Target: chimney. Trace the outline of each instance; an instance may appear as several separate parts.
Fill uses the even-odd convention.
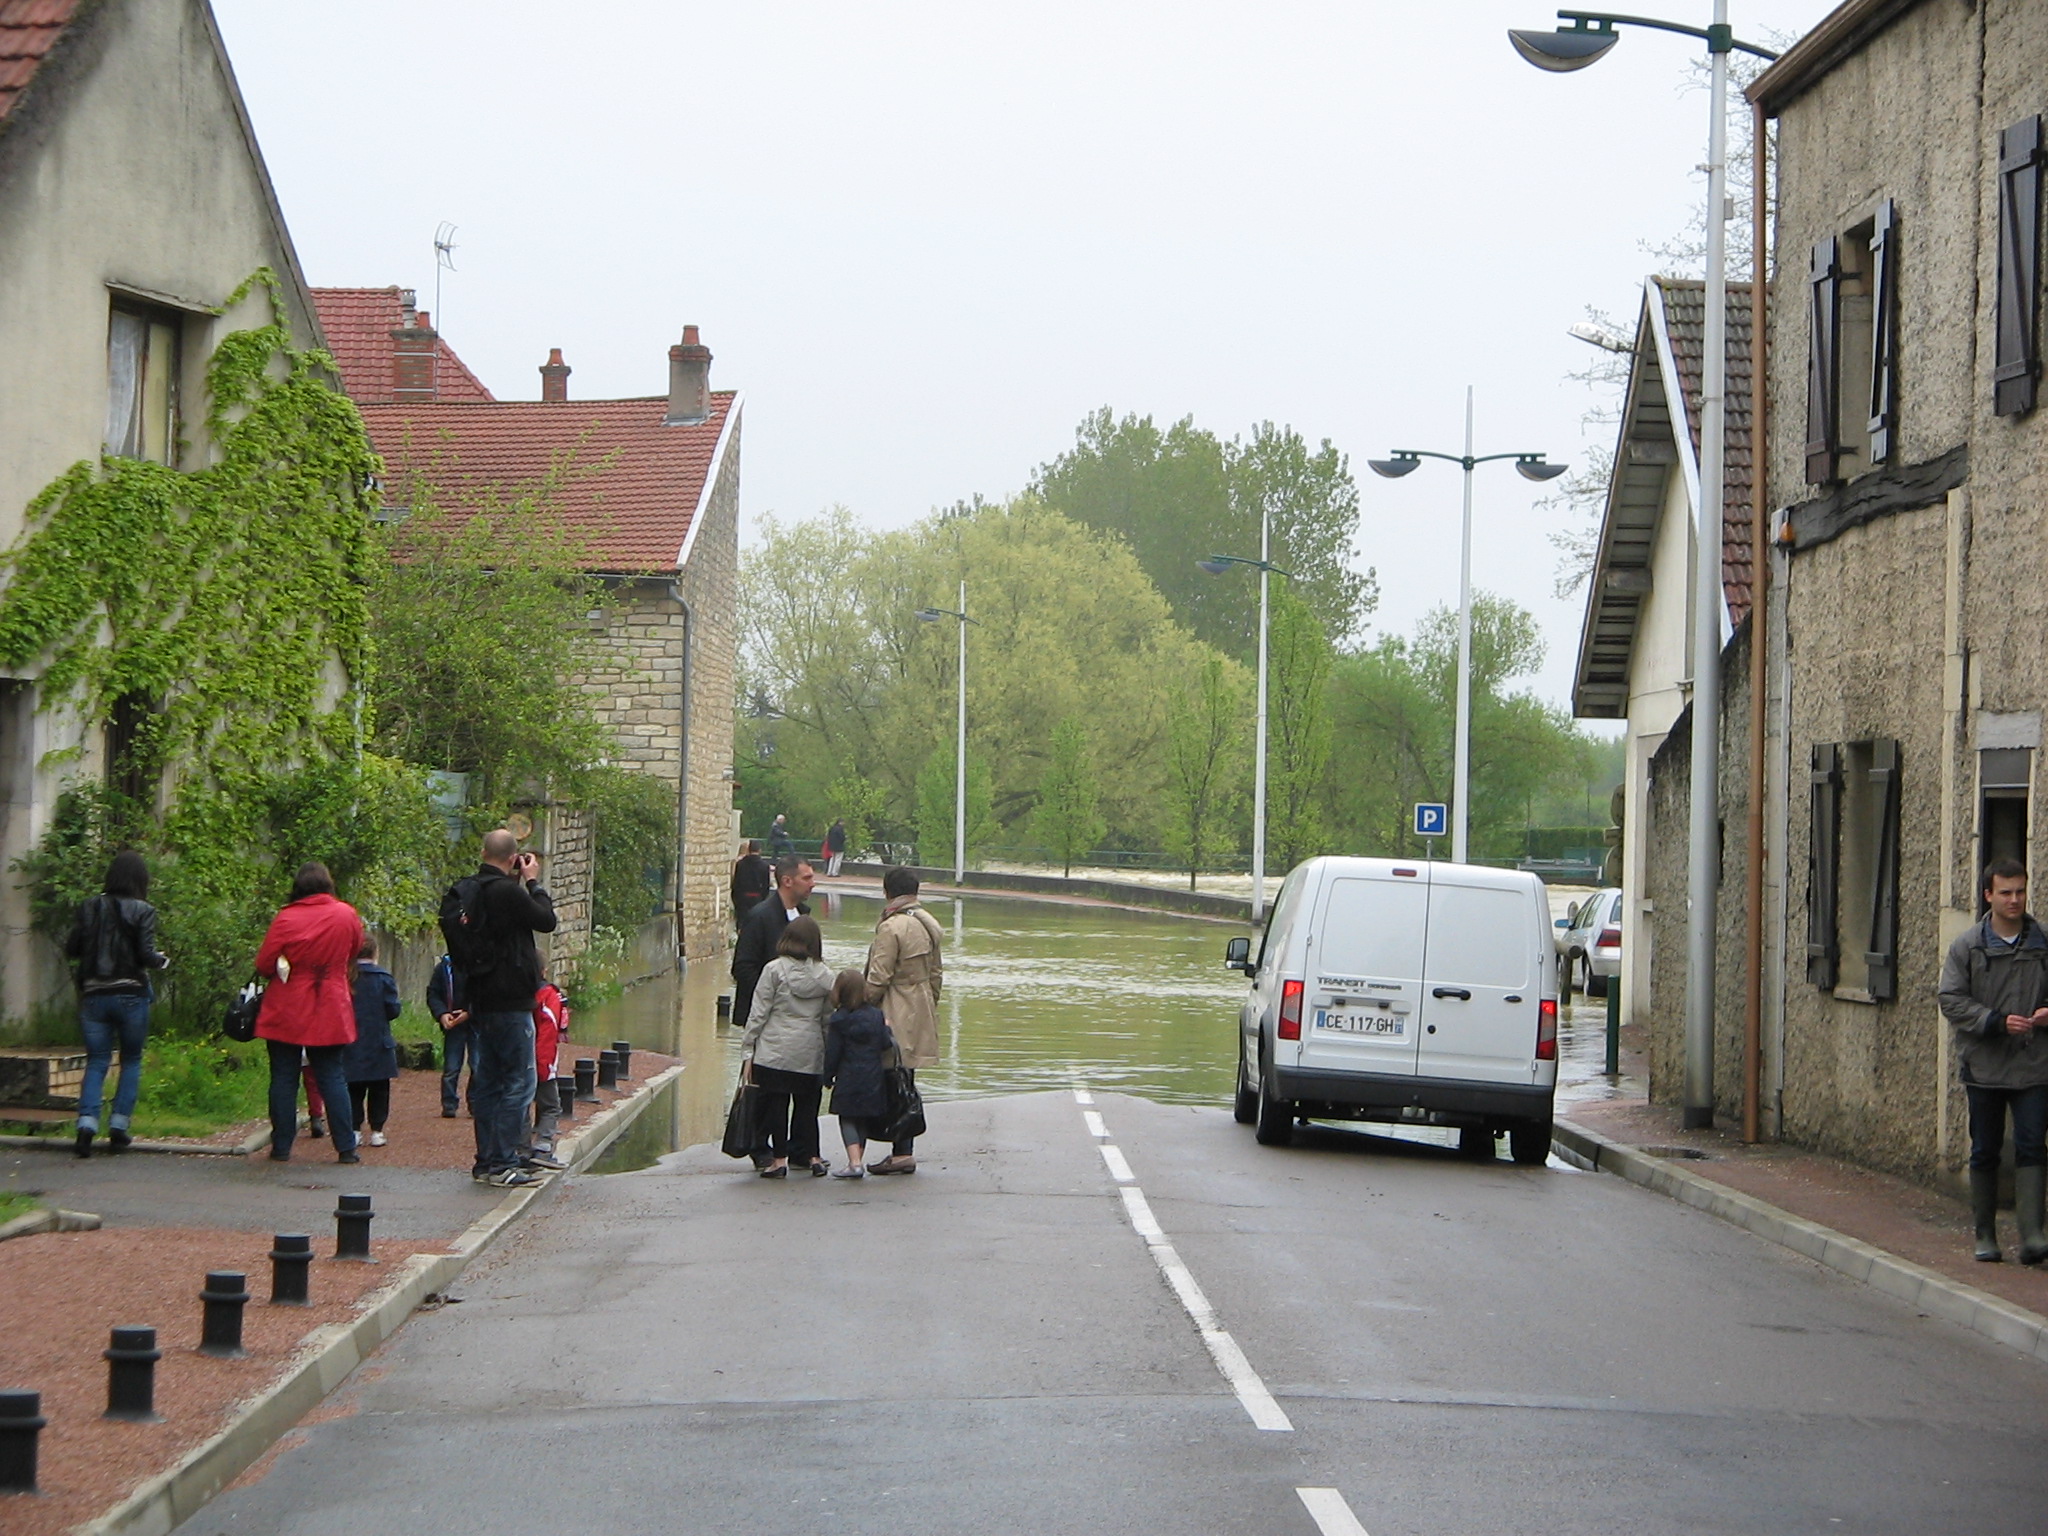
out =
[[[542,401],[559,403],[568,401],[568,379],[572,370],[563,360],[561,348],[550,349],[549,360],[538,369],[542,379]]]
[[[438,338],[432,327],[429,312],[415,310],[413,291],[401,290],[402,324],[390,332],[394,345],[393,402],[398,403],[432,402],[437,398],[436,353]]]
[[[705,423],[709,417],[709,370],[713,354],[700,342],[698,325],[685,325],[681,343],[669,349],[670,376],[668,409],[662,425],[693,425]]]

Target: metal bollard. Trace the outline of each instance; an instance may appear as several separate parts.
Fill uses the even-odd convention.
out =
[[[612,1044],[612,1049],[618,1060],[618,1078],[622,1080],[631,1080],[631,1063],[632,1047],[631,1042],[615,1040]]]
[[[1620,977],[1609,978],[1606,996],[1606,1014],[1605,1053],[1604,1072],[1613,1077],[1619,1073],[1619,1027]]]
[[[274,1305],[309,1305],[309,1274],[313,1256],[311,1235],[279,1233],[274,1236],[274,1247],[269,1256],[272,1261],[272,1291],[269,1302]]]
[[[107,1406],[103,1418],[141,1423],[162,1423],[162,1416],[154,1411],[154,1371],[162,1352],[156,1345],[156,1330],[152,1327],[117,1327],[112,1328],[110,1347],[102,1353],[109,1364]]]
[[[39,1391],[9,1390],[0,1392],[0,1492],[11,1491],[34,1492],[37,1487],[37,1437],[48,1421],[40,1412],[40,1395]]]
[[[375,1263],[370,1247],[369,1230],[374,1217],[371,1194],[341,1194],[336,1210],[336,1259]]]
[[[617,1090],[619,1074],[619,1058],[616,1052],[611,1050],[604,1050],[599,1053],[596,1084],[601,1089]]]
[[[246,1353],[242,1346],[243,1308],[250,1298],[246,1286],[246,1275],[239,1272],[208,1272],[206,1284],[200,1295],[204,1307],[202,1339],[197,1352],[217,1358],[243,1358]]]
[[[575,1099],[580,1102],[596,1104],[601,1103],[596,1094],[598,1062],[590,1058],[581,1058],[574,1063]]]
[[[716,1014],[719,1019],[730,1020],[733,1007],[733,996],[729,994],[720,994],[716,1000]]]
[[[576,1083],[573,1075],[565,1075],[554,1078],[561,1122],[565,1124],[573,1122]]]

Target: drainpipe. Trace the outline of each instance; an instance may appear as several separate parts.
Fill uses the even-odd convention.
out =
[[[694,613],[682,594],[680,580],[670,580],[667,593],[681,610],[684,618],[684,638],[679,709],[679,773],[674,915],[676,927],[675,939],[679,961],[686,963],[686,938],[683,901],[688,828],[689,762],[693,746],[691,685],[694,648]]]
[[[1766,782],[1766,719],[1768,639],[1767,604],[1772,540],[1766,514],[1769,459],[1766,312],[1767,121],[1762,105],[1753,103],[1751,367],[1752,586],[1749,616],[1749,789],[1747,827],[1745,986],[1743,1053],[1743,1142],[1760,1141],[1761,1056],[1764,941],[1764,801]]]

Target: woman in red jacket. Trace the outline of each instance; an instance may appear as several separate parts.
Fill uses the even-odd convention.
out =
[[[343,1048],[356,1038],[352,985],[364,929],[356,910],[335,896],[332,878],[323,863],[309,862],[298,870],[289,901],[271,923],[254,965],[258,975],[272,979],[261,1004],[255,1033],[266,1041],[270,1067],[269,1109],[272,1126],[271,1160],[288,1162],[296,1133],[301,1050],[329,1107],[350,1102],[341,1060]],[[329,1122],[339,1163],[359,1163],[355,1131],[344,1113],[335,1112]]]

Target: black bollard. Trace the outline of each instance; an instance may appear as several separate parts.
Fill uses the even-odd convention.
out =
[[[618,1078],[622,1080],[631,1080],[631,1066],[632,1044],[627,1041],[613,1041],[612,1050],[616,1054],[618,1063]]]
[[[369,1228],[374,1217],[371,1194],[342,1194],[335,1212],[337,1239],[335,1259],[365,1262],[375,1262],[370,1249]]]
[[[716,1016],[721,1019],[730,1020],[733,1006],[733,997],[728,994],[720,994],[716,1000]]]
[[[10,1390],[0,1392],[0,1492],[14,1491],[35,1492],[37,1485],[37,1438],[47,1421],[40,1411],[40,1393],[36,1391]]]
[[[203,1303],[203,1330],[198,1352],[217,1358],[243,1358],[246,1353],[242,1346],[243,1309],[249,1299],[245,1274],[238,1272],[209,1272],[200,1297]]]
[[[598,1062],[590,1057],[576,1060],[574,1070],[576,1101],[595,1104],[601,1103],[596,1094]]]
[[[112,1328],[110,1347],[102,1353],[109,1364],[107,1407],[103,1418],[142,1423],[162,1423],[162,1417],[154,1411],[154,1371],[162,1352],[156,1346],[156,1329],[132,1326]]]
[[[554,1078],[561,1122],[567,1124],[573,1122],[576,1083],[574,1077],[565,1075]]]
[[[616,1052],[611,1050],[604,1050],[599,1053],[596,1084],[601,1089],[617,1090],[619,1074],[619,1058]]]
[[[272,1289],[270,1303],[274,1305],[309,1305],[309,1271],[314,1256],[310,1234],[281,1234],[274,1235],[274,1247],[269,1256],[272,1261]]]

